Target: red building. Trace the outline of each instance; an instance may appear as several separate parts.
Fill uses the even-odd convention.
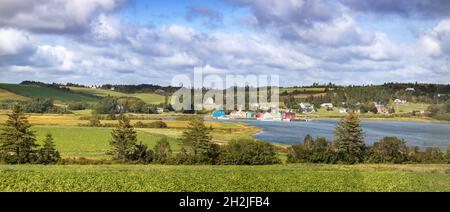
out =
[[[295,119],[296,118],[296,114],[294,113],[283,113],[282,116],[283,119]]]
[[[264,113],[257,113],[256,116],[256,118],[263,118],[264,117]]]

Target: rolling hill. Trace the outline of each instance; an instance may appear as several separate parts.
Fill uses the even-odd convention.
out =
[[[165,99],[164,96],[156,94],[150,93],[138,93],[128,94],[109,90],[103,89],[95,89],[79,87],[69,87],[70,90],[77,93],[93,95],[101,97],[109,96],[118,97],[135,97],[140,99],[144,101],[145,103],[150,104],[157,104],[164,103]]]
[[[35,85],[30,85],[8,84],[0,84],[0,89],[7,91],[2,94],[4,101],[5,99],[18,100],[23,100],[29,97],[38,97],[51,98],[56,101],[63,102],[94,102],[98,100],[97,98],[85,95],[75,93],[71,92],[66,92],[61,90],[44,87],[42,87]]]
[[[3,89],[0,89],[0,102],[11,101],[21,101],[26,100],[29,98],[22,96],[16,94]]]

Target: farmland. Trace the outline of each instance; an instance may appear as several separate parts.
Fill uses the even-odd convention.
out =
[[[356,165],[352,166],[344,165],[304,165],[244,166],[176,166],[146,165],[107,165],[85,166],[74,165],[66,166],[49,166],[27,165],[14,166],[6,165],[0,166],[0,191],[153,191],[176,192],[186,191],[201,192],[205,191],[218,192],[269,192],[273,191],[277,192],[300,191],[304,192],[325,191],[430,191],[450,191],[450,167],[446,165]]]
[[[65,92],[60,90],[32,85],[28,85],[6,84],[0,84],[0,89],[6,90],[20,96],[29,97],[38,97],[51,98],[57,101],[64,102],[93,102],[98,100],[93,97],[73,93],[69,92]]]
[[[96,89],[77,87],[70,87],[70,90],[75,92],[93,95],[101,97],[109,96],[118,97],[135,97],[140,99],[144,101],[145,103],[150,104],[157,104],[164,103],[165,99],[164,100],[164,96],[156,94],[150,93],[138,93],[128,94],[109,90],[101,89]]]
[[[3,102],[8,100],[17,101],[21,101],[26,100],[29,98],[22,96],[18,95],[14,93],[10,92],[6,90],[0,89],[0,102]]]
[[[109,143],[110,135],[112,128],[79,127],[80,124],[85,124],[88,122],[80,119],[82,115],[48,115],[32,114],[27,116],[30,123],[35,126],[31,129],[38,135],[38,140],[42,140],[47,133],[51,133],[54,136],[57,147],[60,151],[63,158],[74,157],[81,157],[93,159],[104,159],[109,157],[106,153],[110,148]],[[179,150],[180,138],[183,131],[189,122],[185,121],[165,120],[164,122],[168,125],[168,128],[160,129],[154,129],[150,128],[142,129],[137,129],[138,135],[138,140],[152,148],[160,138],[166,136],[171,144],[172,148],[175,152]],[[228,123],[206,122],[206,125],[214,129],[212,133],[213,141],[217,143],[224,143],[237,138],[251,138],[252,135],[259,132],[259,129],[242,123]],[[0,123],[4,123],[8,117],[4,114],[0,114]],[[114,124],[118,121],[110,120],[102,120],[102,123],[109,124]],[[144,123],[154,122],[154,120],[139,120]],[[158,116],[147,115],[147,118],[157,117]],[[138,120],[132,120],[133,125]]]

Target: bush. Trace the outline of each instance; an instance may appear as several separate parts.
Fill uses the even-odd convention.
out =
[[[89,106],[87,103],[76,102],[72,102],[68,104],[68,109],[71,110],[84,110],[90,107]]]
[[[275,148],[272,144],[258,141],[250,139],[243,139],[239,140],[235,140],[222,147],[222,150],[220,154],[220,162],[225,165],[268,165],[280,163],[276,153]]]
[[[371,147],[369,149],[369,162],[376,163],[403,163],[408,161],[408,149],[405,141],[396,137],[385,137],[380,141],[376,143]]]
[[[294,145],[288,149],[288,163],[335,163],[335,157],[334,153],[330,148],[331,145],[327,142],[325,138],[320,137],[315,140],[309,135],[307,135],[304,140],[302,144]]]
[[[168,127],[166,123],[162,121],[157,121],[149,123],[144,123],[140,121],[138,121],[134,126],[134,127],[139,128],[166,128]]]
[[[172,155],[172,151],[170,145],[171,144],[167,141],[167,137],[163,137],[165,138],[160,139],[154,148],[154,162],[160,164],[167,164],[171,159]]]

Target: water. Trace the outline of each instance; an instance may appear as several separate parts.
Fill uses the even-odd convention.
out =
[[[450,124],[427,123],[421,122],[384,121],[362,121],[362,126],[366,136],[366,144],[371,145],[386,136],[395,136],[406,140],[408,146],[417,146],[422,148],[431,147],[438,147],[446,151],[450,142]],[[308,133],[314,137],[320,136],[325,137],[331,141],[334,137],[333,133],[338,121],[336,120],[318,120],[309,122],[272,122],[250,121],[242,121],[262,129],[260,134],[254,135],[255,138],[273,143],[282,144],[298,144]]]

